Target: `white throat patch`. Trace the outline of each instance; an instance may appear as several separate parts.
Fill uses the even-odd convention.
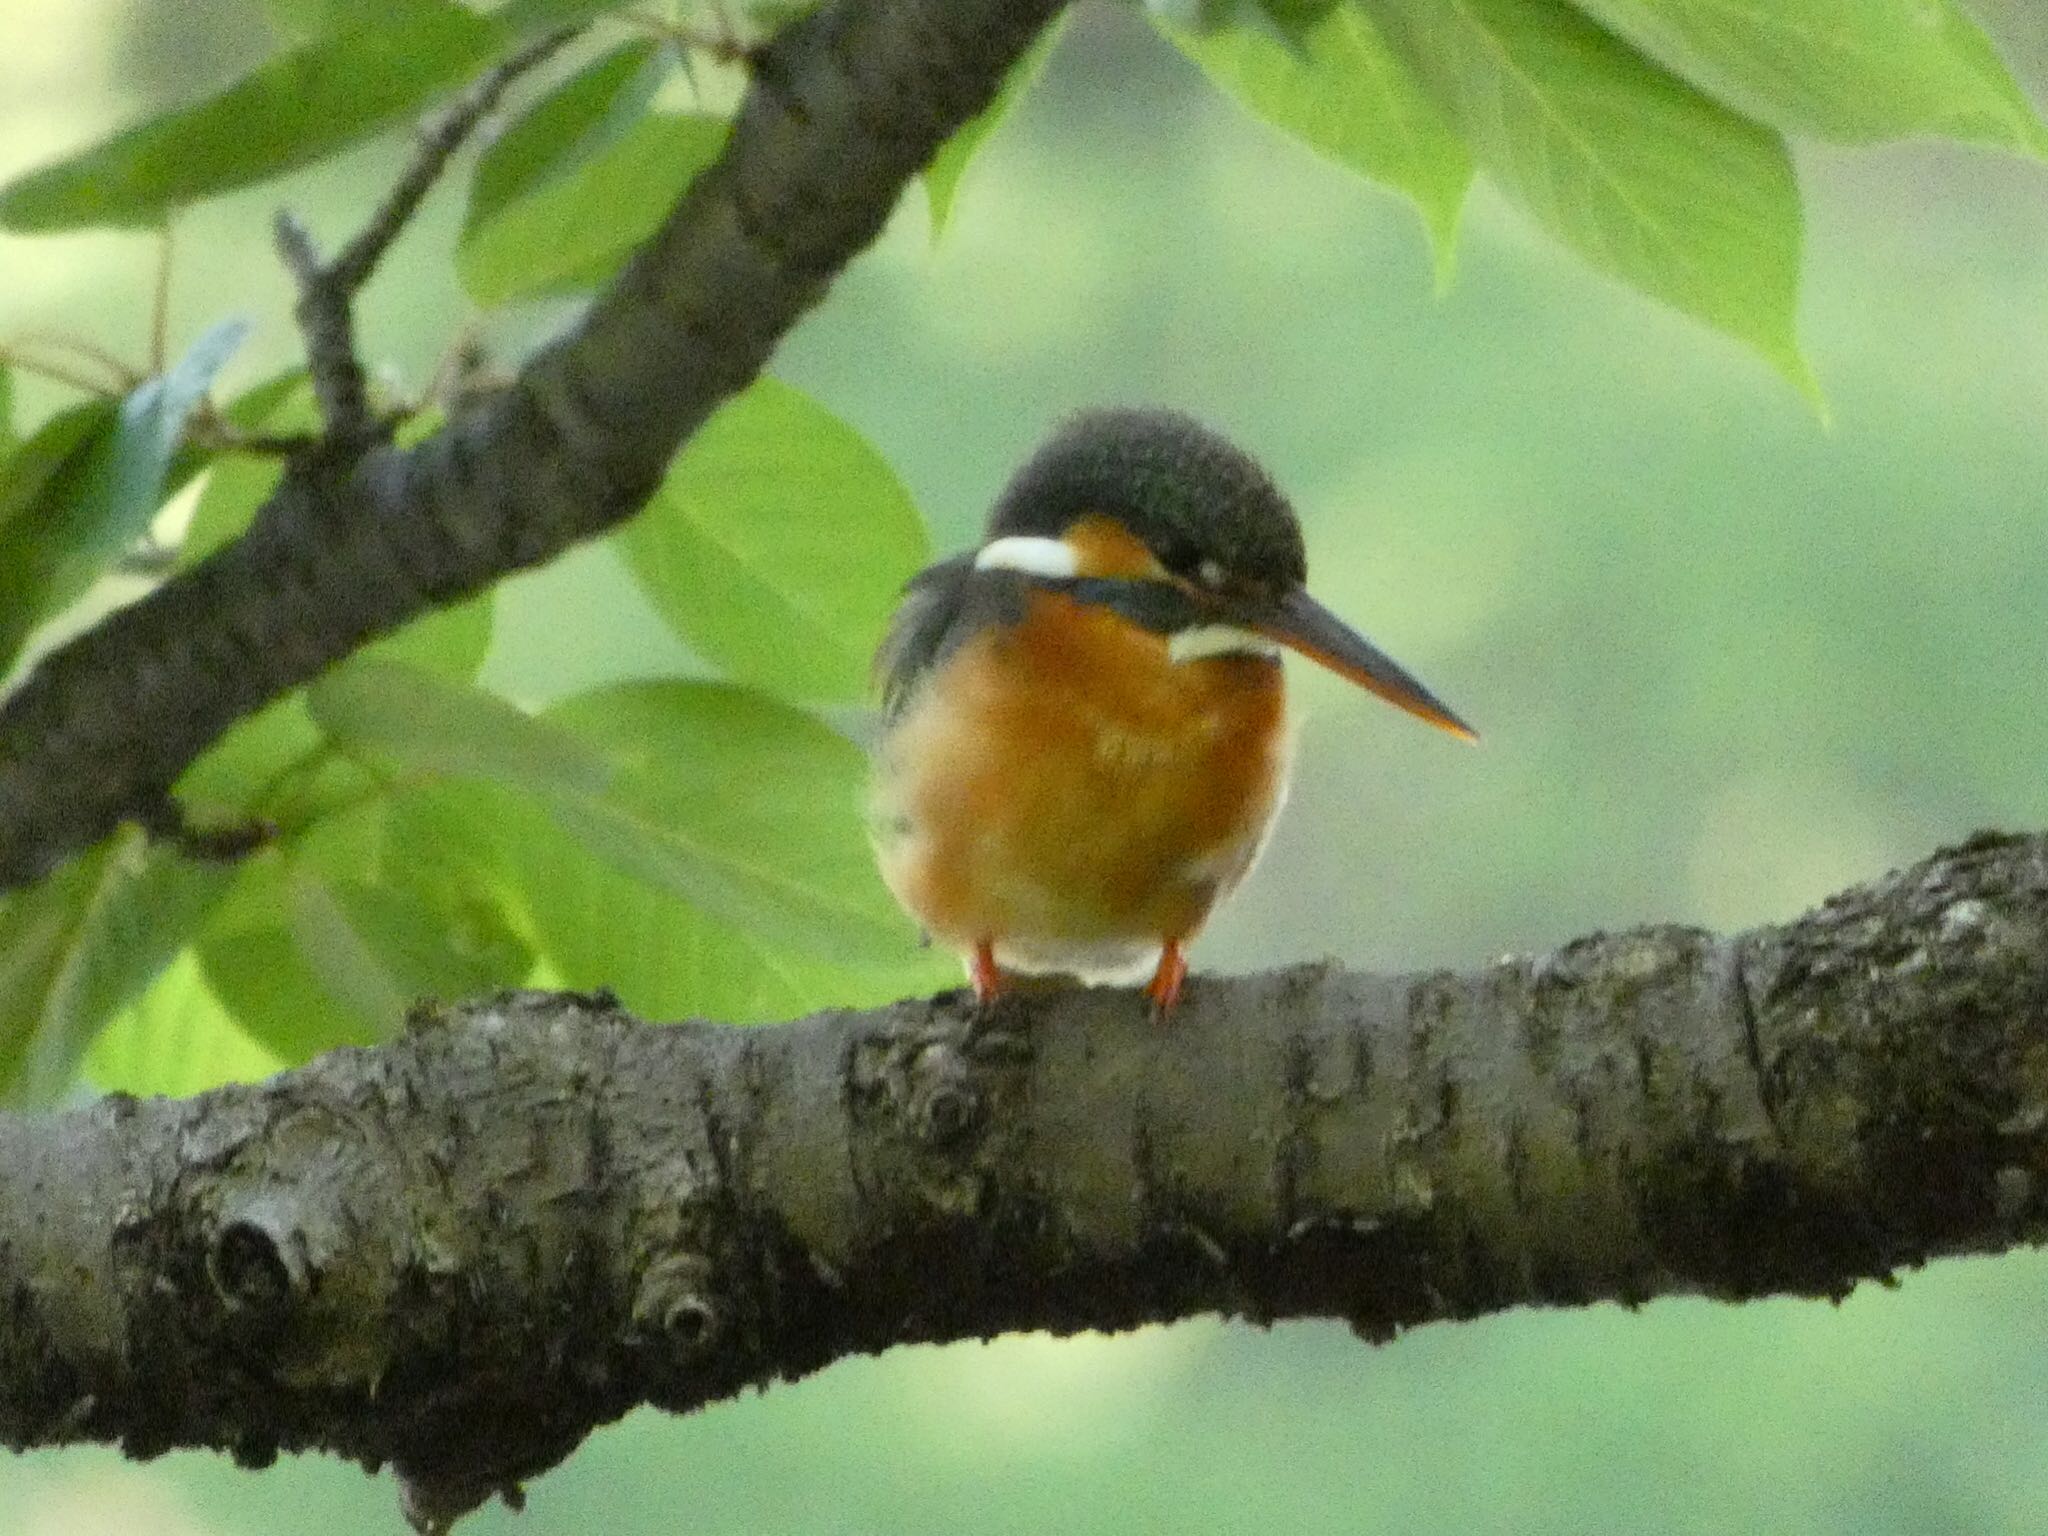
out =
[[[1175,664],[1230,655],[1278,657],[1282,648],[1264,635],[1241,627],[1217,624],[1197,626],[1176,632],[1168,639],[1168,657]]]
[[[1039,536],[1004,536],[991,541],[978,552],[974,564],[976,570],[1007,570],[1035,576],[1057,579],[1074,578],[1078,573],[1077,551],[1062,539]]]

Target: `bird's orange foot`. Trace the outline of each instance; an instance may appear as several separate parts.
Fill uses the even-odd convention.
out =
[[[975,1005],[968,1019],[963,1047],[975,1052],[1006,1049],[1015,1042],[998,1024],[1002,1001],[1012,993],[995,960],[992,941],[983,941],[976,945],[968,960],[968,971]]]
[[[976,944],[969,963],[969,974],[978,1009],[985,1014],[990,1011],[1003,989],[1003,979],[995,959],[992,940],[983,940]]]
[[[1187,973],[1186,959],[1178,940],[1168,940],[1163,947],[1155,973],[1145,988],[1145,995],[1152,1002],[1155,1020],[1165,1021],[1178,1002]]]

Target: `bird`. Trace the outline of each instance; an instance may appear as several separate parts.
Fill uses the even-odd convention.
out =
[[[868,825],[884,884],[930,940],[961,954],[978,1006],[988,1011],[1018,976],[1063,975],[1089,985],[1139,983],[1162,1020],[1181,999],[1189,943],[1259,858],[1288,791],[1292,750],[1281,655],[1291,649],[1457,738],[1477,740],[1473,729],[1404,668],[1308,594],[1304,539],[1293,507],[1254,458],[1188,414],[1156,407],[1098,407],[1067,417],[998,494],[979,546],[926,567],[908,583],[874,661],[882,718],[874,750]]]

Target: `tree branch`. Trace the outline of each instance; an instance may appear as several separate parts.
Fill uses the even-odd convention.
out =
[[[298,288],[297,318],[307,345],[309,374],[330,445],[344,452],[359,451],[388,434],[371,412],[365,374],[357,349],[353,312],[355,299],[457,151],[517,80],[556,54],[575,34],[564,28],[535,39],[483,75],[460,98],[420,132],[412,159],[365,226],[332,261],[323,261],[308,231],[289,212],[279,212],[275,226],[277,247]]]
[[[336,257],[327,271],[332,282],[350,295],[362,288],[437,181],[455,152],[496,108],[511,85],[555,55],[576,35],[566,27],[535,38],[481,77],[449,107],[420,131],[413,158],[364,228]]]
[[[0,891],[32,880],[130,817],[153,811],[186,766],[233,721],[397,625],[612,527],[640,507],[683,438],[760,370],[779,338],[881,228],[901,188],[955,128],[981,109],[1060,0],[840,0],[787,27],[753,57],[756,76],[721,161],[697,178],[667,222],[568,335],[530,360],[511,386],[462,410],[439,435],[407,451],[300,455],[245,537],[45,659],[0,710]]]
[[[114,1440],[141,1456],[184,1445],[220,1447],[253,1464],[309,1446],[397,1467],[421,1525],[435,1526],[562,1457],[590,1430],[643,1401],[682,1411],[864,1351],[1020,1329],[1115,1329],[1213,1311],[1242,1318],[1343,1317],[1365,1338],[1524,1305],[1634,1304],[1665,1293],[1833,1295],[1937,1255],[1998,1250],[2048,1236],[2048,837],[1981,836],[1787,924],[1726,939],[1679,927],[1592,938],[1470,972],[1387,978],[1316,965],[1242,980],[1197,979],[1169,1028],[1129,993],[1071,991],[1024,999],[970,1042],[959,995],[754,1030],[634,1027],[610,998],[517,994],[419,1016],[405,1039],[187,1102],[113,1100],[66,1116],[0,1118],[0,1438],[17,1447]]]

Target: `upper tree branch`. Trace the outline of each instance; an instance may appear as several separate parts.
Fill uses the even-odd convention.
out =
[[[487,72],[420,133],[412,159],[363,228],[330,262],[322,259],[310,235],[291,213],[279,213],[276,223],[277,246],[299,289],[298,320],[308,348],[308,371],[330,445],[344,451],[359,450],[383,435],[370,407],[364,369],[357,350],[353,311],[354,300],[460,147],[494,109],[517,80],[558,52],[574,34],[565,28],[536,39]]]
[[[155,814],[181,771],[230,723],[382,632],[613,526],[642,505],[680,442],[761,368],[781,335],[881,228],[901,188],[955,128],[980,109],[1060,0],[839,0],[787,28],[752,58],[756,76],[721,161],[697,179],[668,221],[569,334],[531,360],[508,389],[475,403],[417,448],[299,457],[245,537],[45,660],[0,710],[0,891],[35,878],[131,816]]]
[[[220,1446],[251,1462],[307,1446],[397,1466],[428,1525],[561,1458],[589,1429],[644,1401],[683,1410],[862,1351],[1018,1329],[1111,1329],[1194,1315],[1342,1317],[1372,1340],[1433,1319],[1680,1292],[1832,1295],[1935,1255],[1996,1250],[2048,1235],[2048,837],[1977,839],[1788,924],[1727,939],[1676,927],[1597,937],[1468,973],[1385,978],[1314,966],[1238,981],[1198,979],[1165,1029],[1131,993],[1078,991],[1017,1001],[999,1032],[967,1045],[957,997],[756,1030],[634,1027],[608,999],[517,994],[427,1017],[405,1040],[185,1103],[113,1101],[68,1116],[0,1119],[0,1439],[19,1447],[103,1439],[143,1455],[177,1446]]]

